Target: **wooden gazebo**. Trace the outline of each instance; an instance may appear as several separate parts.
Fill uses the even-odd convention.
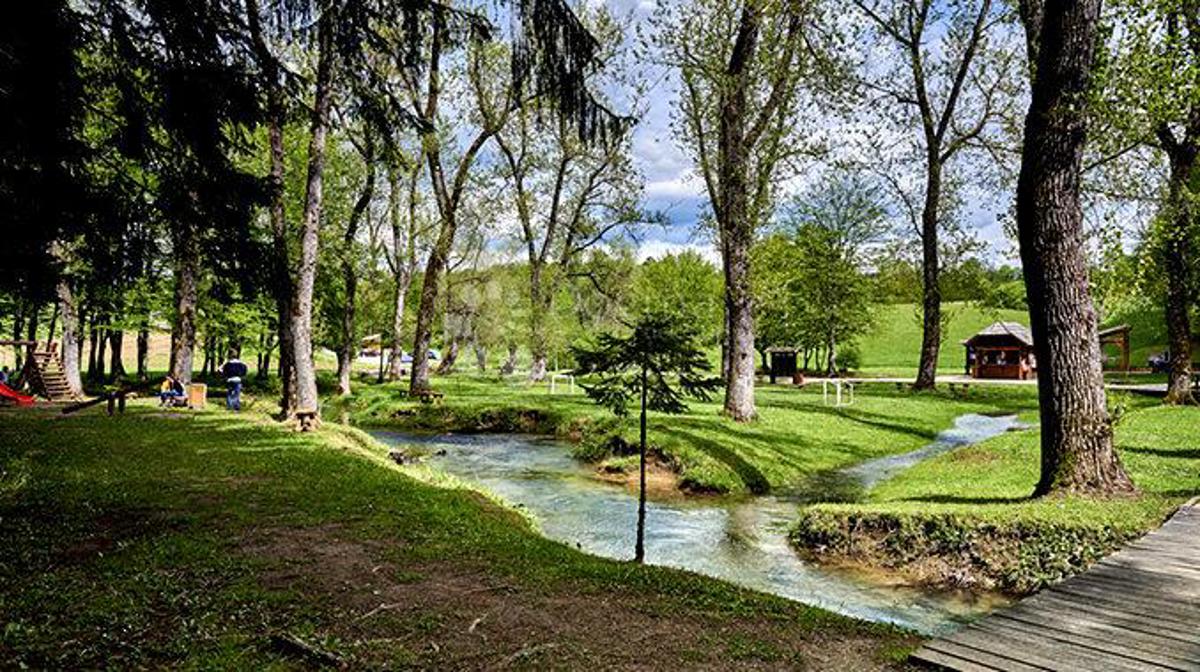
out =
[[[1119,366],[1121,371],[1129,371],[1130,365],[1130,339],[1131,327],[1128,323],[1119,325],[1100,330],[1098,335],[1101,346],[1112,345],[1118,348],[1120,352],[1120,362]]]
[[[1036,376],[1037,365],[1033,347],[1033,338],[1028,328],[1021,324],[1013,322],[995,322],[962,343],[966,349],[965,365],[967,374],[973,378],[996,379],[1012,379],[1023,380]]]

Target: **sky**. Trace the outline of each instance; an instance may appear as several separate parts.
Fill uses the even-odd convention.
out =
[[[720,259],[714,247],[698,223],[707,206],[708,199],[702,182],[696,177],[691,160],[678,146],[671,133],[670,125],[671,113],[678,99],[677,81],[671,72],[656,66],[648,66],[646,75],[650,88],[646,111],[633,134],[633,154],[645,180],[645,209],[663,213],[669,224],[640,231],[639,258],[657,257],[689,248],[700,252],[715,263]],[[983,257],[994,263],[1012,263],[1015,259],[1015,250],[1003,230],[999,215],[1003,198],[995,194],[972,194],[961,215],[963,227],[973,232],[984,246]],[[589,0],[594,3],[604,2],[619,16],[630,15],[635,24],[644,22],[654,10],[655,2],[648,0]],[[802,186],[804,175],[792,183]]]

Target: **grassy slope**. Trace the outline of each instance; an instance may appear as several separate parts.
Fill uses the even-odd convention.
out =
[[[1008,434],[928,460],[878,485],[863,503],[817,505],[803,510],[791,537],[804,553],[823,558],[892,568],[915,580],[946,586],[979,584],[1022,595],[1083,570],[1124,543],[1159,525],[1179,504],[1200,492],[1200,456],[1195,437],[1200,435],[1200,409],[1152,406],[1130,411],[1116,428],[1115,439],[1123,461],[1142,493],[1137,497],[1102,500],[1067,497],[1029,499],[1038,477],[1039,447],[1036,429]]]
[[[681,416],[651,415],[650,440],[678,464],[685,485],[701,489],[731,492],[755,492],[802,485],[809,477],[876,457],[913,450],[931,441],[938,432],[951,426],[954,417],[969,412],[1031,412],[1036,405],[1034,388],[980,387],[963,399],[946,391],[915,394],[887,385],[861,385],[855,405],[837,408],[823,404],[821,388],[761,387],[756,391],[760,418],[752,424],[738,424],[721,417],[717,402],[693,404],[689,413]],[[327,415],[346,408],[357,424],[460,430],[485,428],[497,408],[512,415],[521,410],[537,411],[544,419],[527,430],[569,432],[573,419],[581,417],[603,422],[610,416],[580,395],[549,395],[545,386],[530,387],[522,382],[459,375],[435,380],[435,386],[447,393],[442,407],[422,407],[401,397],[402,384],[358,385],[353,400],[328,405]],[[632,417],[618,431],[631,440],[637,436]],[[397,409],[414,409],[417,415],[393,417]]]
[[[873,328],[858,342],[858,349],[861,354],[861,369],[862,374],[879,375],[915,376],[921,345],[921,326],[919,312],[914,304],[886,304],[877,306]],[[1028,325],[1028,315],[1025,311],[984,309],[972,304],[951,302],[944,304],[944,310],[949,316],[939,356],[939,372],[956,374],[963,372],[964,352],[961,342],[995,321],[1014,321]]]
[[[912,638],[680,571],[624,564],[587,556],[535,535],[520,517],[468,491],[440,489],[419,483],[386,466],[378,445],[356,432],[329,428],[316,435],[292,434],[257,417],[211,412],[162,414],[140,404],[114,420],[92,412],[63,419],[38,410],[0,410],[0,615],[0,659],[37,668],[164,667],[260,669],[300,667],[301,660],[269,644],[269,634],[284,631],[321,646],[356,666],[473,667],[601,667],[678,664],[875,668],[912,644]],[[630,646],[653,632],[655,647]]]
[[[1200,492],[1200,409],[1156,406],[1130,412],[1116,427],[1115,439],[1123,462],[1143,493],[1142,497],[1104,501],[1076,498],[1032,500],[1027,497],[1038,480],[1039,456],[1038,433],[1035,429],[1009,434],[926,461],[875,487],[865,505],[831,505],[827,507],[901,513],[962,514],[993,521],[1021,520],[1067,524],[1099,525],[1138,531],[1154,528],[1178,504]]]

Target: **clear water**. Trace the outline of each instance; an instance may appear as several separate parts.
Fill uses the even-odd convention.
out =
[[[935,592],[899,585],[885,575],[869,576],[824,568],[802,561],[787,544],[787,530],[796,519],[797,501],[774,496],[741,499],[698,498],[648,502],[647,512],[646,557],[648,563],[681,568],[867,620],[897,624],[928,634],[943,633],[1002,604],[995,596]],[[432,454],[427,463],[484,488],[532,514],[544,535],[593,554],[616,559],[631,559],[634,545],[637,499],[627,488],[597,479],[592,469],[572,458],[566,445],[537,438],[507,435],[462,435],[422,436],[380,430],[372,434],[391,445],[420,445]],[[1016,419],[969,415],[961,417],[931,445],[916,452],[865,463],[845,472],[868,486],[932,455],[1006,431]]]

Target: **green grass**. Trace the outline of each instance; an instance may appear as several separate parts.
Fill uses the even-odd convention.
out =
[[[884,651],[913,644],[909,637],[681,571],[632,565],[588,556],[536,535],[521,517],[467,490],[441,489],[412,480],[387,464],[384,448],[359,432],[331,427],[316,434],[298,435],[253,414],[237,416],[217,411],[160,413],[146,402],[115,418],[88,411],[65,419],[41,409],[0,411],[0,615],[0,657],[7,665],[40,668],[145,667],[255,669],[308,667],[269,644],[271,633],[288,633],[329,650],[355,666],[496,667],[527,659],[536,668],[540,649],[551,646],[560,665],[613,667],[641,628],[663,633],[653,657],[686,650],[705,666],[721,665],[728,651],[819,661],[846,649],[845,638]],[[602,603],[612,618],[596,623],[584,605]],[[549,630],[528,625],[546,617],[556,624]],[[370,608],[395,602],[383,612]]]
[[[915,304],[883,304],[875,307],[875,321],[869,332],[856,344],[861,357],[860,373],[884,376],[915,376],[920,354],[922,330],[919,306]],[[943,311],[948,316],[938,360],[939,373],[958,374],[964,371],[964,349],[961,342],[995,321],[1013,321],[1029,325],[1028,315],[1026,311],[986,309],[970,303],[948,302],[943,305]]]
[[[1156,406],[1130,411],[1116,426],[1115,439],[1121,459],[1142,493],[1141,497],[1101,500],[1073,497],[1030,500],[1029,496],[1039,477],[1039,446],[1037,429],[1011,433],[925,461],[874,487],[865,504],[851,506],[858,510],[903,513],[967,515],[990,522],[1021,521],[1103,526],[1121,530],[1142,531],[1156,527],[1171,510],[1200,490],[1200,409]]]
[[[1036,429],[1010,433],[925,461],[874,487],[863,502],[816,505],[803,510],[791,538],[803,552],[821,557],[848,559],[904,572],[921,581],[943,585],[978,584],[1022,595],[1082,570],[1126,542],[1160,525],[1180,504],[1200,492],[1200,408],[1165,407],[1142,403],[1124,415],[1115,430],[1115,442],[1123,463],[1141,491],[1136,497],[1086,498],[1075,496],[1030,497],[1039,476],[1039,436]]]
[[[821,387],[762,386],[755,392],[760,419],[748,424],[732,422],[721,415],[719,401],[692,404],[689,413],[679,416],[651,414],[649,440],[677,466],[683,486],[698,490],[737,493],[796,488],[823,473],[877,457],[913,450],[925,445],[963,413],[1034,413],[1037,390],[1031,387],[973,387],[965,397],[946,390],[927,393],[900,392],[891,384],[860,385],[854,405],[837,408],[823,404]],[[460,431],[484,430],[545,432],[589,440],[587,428],[598,426],[620,433],[628,442],[637,439],[635,418],[618,423],[580,393],[549,395],[545,384],[532,387],[521,381],[462,375],[434,379],[435,386],[447,395],[442,406],[426,406],[403,399],[403,384],[357,385],[353,398],[328,402],[326,416],[347,418],[360,425]]]

